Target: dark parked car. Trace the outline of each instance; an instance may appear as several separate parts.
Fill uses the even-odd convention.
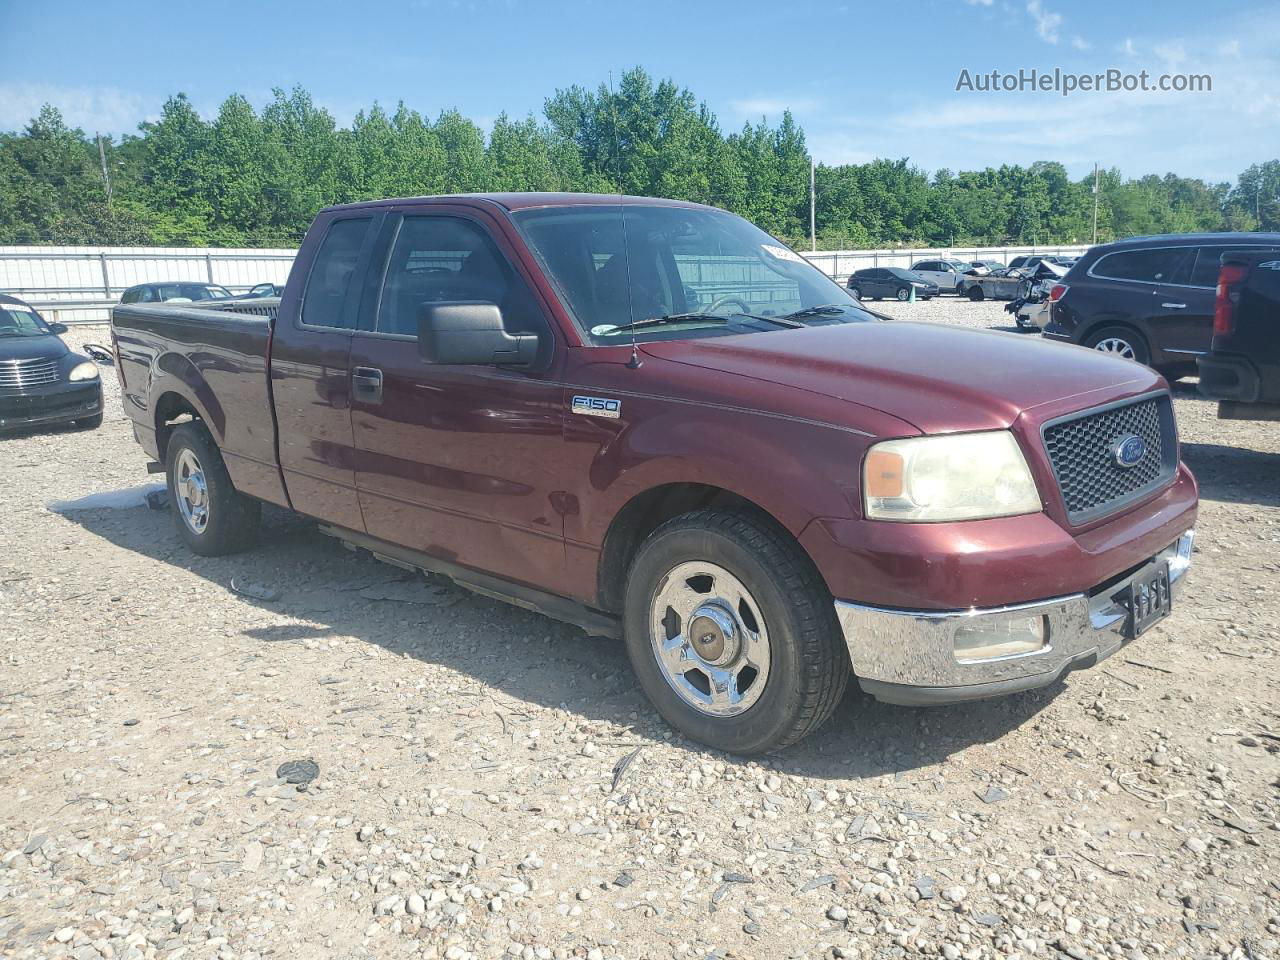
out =
[[[150,283],[136,285],[125,290],[121,297],[121,303],[150,303],[176,300],[199,301],[233,299],[231,292],[221,285],[198,282],[176,282]]]
[[[89,358],[70,351],[57,335],[67,332],[62,324],[48,324],[31,306],[16,298],[0,294],[0,430],[40,424],[72,421],[89,428],[100,426],[103,417],[102,388],[97,367]]]
[[[1222,255],[1234,252],[1280,252],[1280,234],[1211,233],[1138,237],[1095,247],[1085,253],[1051,292],[1050,320],[1044,331],[1045,337],[1089,346],[1149,365],[1175,377],[1195,372],[1195,359],[1209,349],[1212,331],[1215,292]]]
[[[1163,378],[1119,359],[1027,338],[934,324],[879,322],[810,263],[742,218],[681,201],[576,194],[494,194],[367,202],[322,210],[300,247],[282,298],[268,316],[179,304],[115,306],[112,326],[124,407],[149,458],[165,464],[177,533],[198,554],[227,554],[252,542],[262,500],[317,518],[324,532],[399,565],[436,571],[476,590],[625,641],[640,687],[675,728],[720,749],[751,754],[795,743],[831,715],[851,674],[875,697],[909,705],[969,700],[1041,686],[1113,654],[1170,613],[1190,564],[1197,485],[1180,461],[1172,400]],[[1164,643],[1154,642],[1142,654],[1182,669]]]
[[[909,301],[913,287],[917,298],[926,300],[939,294],[938,285],[904,268],[886,267],[857,270],[850,277],[846,285],[853,295],[860,299],[871,299],[892,298],[902,301]]]
[[[1224,255],[1216,293],[1211,350],[1198,359],[1199,389],[1205,396],[1219,400],[1219,417],[1225,419],[1280,420],[1280,259],[1271,253],[1245,254],[1236,252]]]

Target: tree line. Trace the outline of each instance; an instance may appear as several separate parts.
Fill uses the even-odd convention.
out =
[[[61,244],[263,246],[296,245],[317,210],[326,205],[375,198],[480,191],[564,190],[661,196],[708,203],[734,211],[798,246],[808,244],[810,157],[803,132],[788,111],[775,126],[762,121],[726,133],[707,105],[669,79],[657,82],[638,67],[623,74],[618,85],[561,88],[545,101],[541,117],[500,115],[488,133],[454,109],[429,118],[401,102],[392,113],[376,104],[343,127],[303,89],[279,90],[260,112],[238,93],[227,97],[213,119],[203,118],[181,92],[167,100],[157,121],[140,124],[138,135],[101,138],[67,126],[56,106],[46,105],[22,132],[0,133],[0,244]],[[1072,180],[1062,164],[1050,161],[929,174],[903,158],[816,167],[816,224],[822,248],[1088,243],[1093,235],[1094,177]],[[1126,179],[1115,168],[1099,176],[1097,231],[1099,240],[1163,232],[1280,229],[1280,159],[1251,164],[1232,185],[1169,174]]]

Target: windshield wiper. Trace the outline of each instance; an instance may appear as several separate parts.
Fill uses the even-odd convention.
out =
[[[618,332],[687,321],[700,321],[717,323],[721,324],[728,323],[730,318],[722,315],[706,313],[690,312],[684,313],[671,314],[658,317],[652,317],[615,327],[607,333],[611,335]]]
[[[824,304],[795,311],[776,319],[791,320],[797,320],[803,317],[844,315],[847,308],[839,304]]]

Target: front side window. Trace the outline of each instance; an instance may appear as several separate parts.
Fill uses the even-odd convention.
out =
[[[356,324],[358,294],[352,282],[371,222],[371,217],[336,220],[331,224],[317,252],[308,279],[302,310],[302,322],[307,325],[352,330]]]
[[[845,290],[775,239],[740,218],[721,211],[664,206],[595,204],[521,211],[513,216],[580,328],[594,345],[613,345],[638,340],[678,339],[783,330],[799,325],[873,320]]]
[[[479,301],[495,303],[501,309],[505,326],[509,333],[543,333],[549,326],[530,289],[483,229],[472,221],[448,215],[405,216],[400,224],[387,263],[376,321],[377,332],[401,335],[416,335],[420,305],[430,302]]]
[[[51,332],[38,315],[28,307],[22,304],[0,303],[0,338],[39,336],[47,335]]]
[[[1170,247],[1116,252],[1106,255],[1095,264],[1091,272],[1096,276],[1110,279],[1157,283],[1183,283],[1189,272],[1189,260],[1194,248]]]

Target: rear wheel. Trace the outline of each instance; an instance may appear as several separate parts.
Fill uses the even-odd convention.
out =
[[[1086,340],[1086,345],[1102,352],[1112,354],[1144,364],[1150,364],[1150,350],[1144,337],[1132,328],[1120,326],[1110,326],[1095,332]]]
[[[629,656],[644,691],[665,719],[684,734],[711,747],[741,754],[764,753],[793,744],[821,725],[833,711],[847,684],[850,668],[831,597],[808,558],[782,532],[755,517],[698,510],[664,523],[641,545],[629,573],[625,606],[625,635]]]
[[[166,449],[166,468],[168,492],[179,534],[192,550],[200,555],[217,556],[237,552],[249,546],[255,538],[260,520],[260,502],[244,496],[234,489],[217,446],[205,426],[197,420],[174,428]]]
[[[850,294],[852,295],[854,299],[861,300],[862,298],[862,294],[860,288],[852,285],[849,289]]]

